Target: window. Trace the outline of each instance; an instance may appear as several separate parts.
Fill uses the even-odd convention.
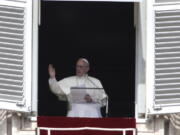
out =
[[[135,55],[135,40],[134,17],[134,3],[127,3],[121,2],[117,3],[109,2],[61,2],[47,1],[42,3],[42,23],[40,28],[39,61],[39,103],[38,112],[40,116],[51,115],[66,115],[66,104],[61,101],[49,90],[48,81],[48,75],[47,68],[49,63],[51,63],[55,66],[57,75],[57,80],[63,79],[65,77],[75,75],[74,68],[76,60],[80,57],[86,57],[89,61],[91,65],[89,75],[100,79],[109,97],[109,117],[134,117],[134,97],[135,89],[134,91]],[[47,109],[47,105],[50,109]],[[57,109],[57,105],[60,109]]]

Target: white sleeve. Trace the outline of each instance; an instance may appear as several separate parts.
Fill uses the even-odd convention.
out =
[[[99,90],[94,98],[95,101],[101,103],[99,104],[103,107],[104,106],[106,106],[107,98],[107,96],[104,90]],[[92,99],[93,99],[93,98],[92,97]]]
[[[67,100],[66,94],[64,92],[58,83],[56,79],[51,79],[50,77],[49,82],[50,90],[59,97],[60,100],[65,100],[63,101]]]
[[[101,90],[96,90],[95,95],[92,95],[91,97],[93,101],[97,102],[102,106],[106,106],[107,96],[104,90],[105,89],[99,89]],[[96,86],[100,87],[98,88],[103,88],[103,87],[100,81],[98,79],[96,82]]]

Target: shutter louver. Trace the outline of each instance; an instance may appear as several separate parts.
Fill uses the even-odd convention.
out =
[[[180,2],[180,0],[155,0],[156,3],[161,3],[174,2]]]
[[[9,1],[22,2],[26,2],[28,0],[7,0]]]
[[[180,105],[180,10],[159,10],[155,11],[155,81],[154,106],[165,106]]]
[[[0,100],[17,103],[19,102],[23,102],[24,93],[23,88],[23,64],[24,59],[23,55],[24,55],[24,26],[24,14],[25,10],[24,8],[20,8],[7,6],[0,6]]]

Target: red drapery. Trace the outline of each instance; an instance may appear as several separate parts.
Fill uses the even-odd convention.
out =
[[[38,127],[42,127],[57,128],[63,128],[88,127],[109,128],[134,128],[136,127],[136,123],[134,118],[77,118],[59,117],[55,117],[41,116],[39,117],[38,118]],[[107,131],[89,130],[83,130],[79,131],[51,131],[51,135],[122,135],[122,132],[120,131]],[[47,135],[47,131],[43,130],[41,130],[40,135]],[[128,131],[127,134],[127,135],[131,135],[133,134],[132,131]]]

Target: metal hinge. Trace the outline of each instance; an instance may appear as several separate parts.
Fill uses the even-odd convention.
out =
[[[163,109],[162,108],[159,104],[157,107],[157,105],[153,107],[155,111],[159,111]]]
[[[16,105],[20,107],[24,107],[25,105],[25,100],[21,102],[17,102]]]

